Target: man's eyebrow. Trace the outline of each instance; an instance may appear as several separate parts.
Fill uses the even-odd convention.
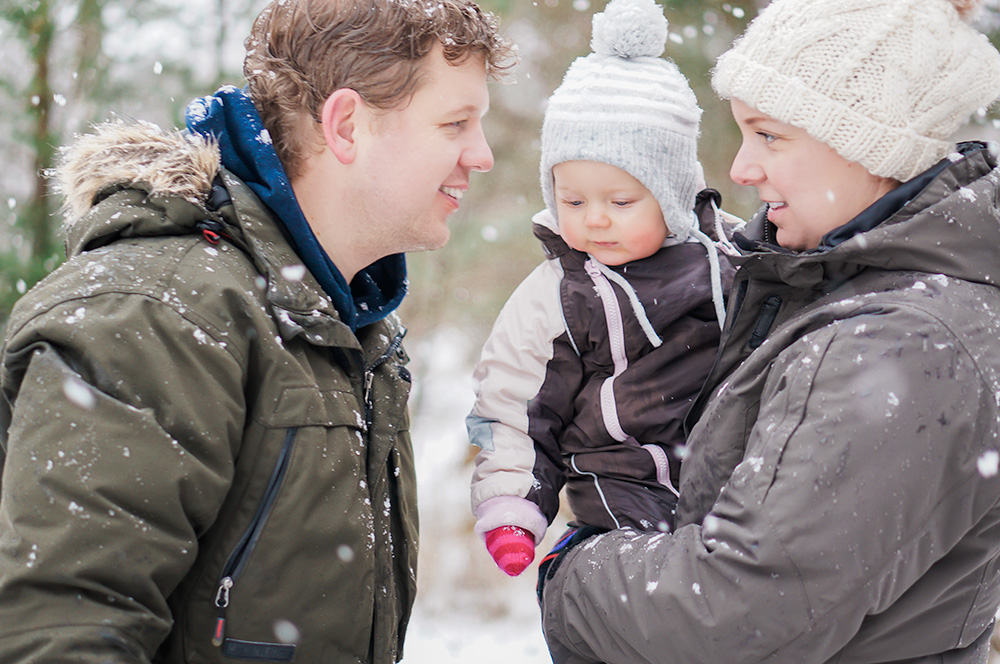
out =
[[[482,108],[475,104],[467,104],[465,105],[448,111],[449,114],[462,114],[473,115],[477,114],[484,115],[489,111],[489,104]]]

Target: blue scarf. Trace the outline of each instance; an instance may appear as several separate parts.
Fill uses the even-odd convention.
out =
[[[359,272],[349,285],[322,247],[301,211],[290,183],[252,102],[246,92],[231,86],[224,86],[213,95],[195,99],[186,107],[185,118],[188,131],[212,137],[218,142],[223,166],[247,184],[274,214],[287,232],[297,254],[331,299],[342,320],[354,331],[384,318],[399,306],[407,290],[405,259],[404,254],[395,254],[381,259]]]

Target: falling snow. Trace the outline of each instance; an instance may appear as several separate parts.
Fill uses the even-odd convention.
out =
[[[299,630],[295,624],[288,620],[277,620],[274,625],[274,633],[278,641],[285,644],[295,644],[299,642],[301,636]]]
[[[989,450],[981,455],[977,461],[977,467],[981,476],[985,478],[995,477],[1000,469],[1000,452],[993,450]]]
[[[300,282],[305,277],[306,269],[304,265],[294,265],[290,266],[286,266],[281,269],[281,276],[288,281],[293,282]]]
[[[63,382],[63,392],[69,401],[85,410],[92,410],[96,405],[96,398],[90,387],[80,379],[74,376],[66,378]]]

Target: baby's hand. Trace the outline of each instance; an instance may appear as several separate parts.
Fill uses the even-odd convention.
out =
[[[488,550],[498,566],[502,571],[511,576],[517,576],[531,563],[534,557],[535,540],[531,534],[523,529],[516,526],[502,526],[486,533],[485,542]]]

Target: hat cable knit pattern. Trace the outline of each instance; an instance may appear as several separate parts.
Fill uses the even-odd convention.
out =
[[[714,89],[722,99],[736,99],[777,120],[802,129],[877,176],[906,181],[934,165],[954,149],[949,137],[976,111],[1000,97],[1000,53],[969,23],[982,4],[982,0],[773,0],[750,25],[729,51],[720,56],[711,78]]]
[[[566,161],[591,160],[616,166],[639,180],[657,198],[670,232],[680,241],[687,240],[696,224],[692,211],[697,191],[697,142],[701,112],[694,93],[674,63],[662,58],[668,34],[668,22],[654,0],[612,0],[602,13],[593,15],[592,54],[573,61],[561,84],[548,100],[542,132],[541,183],[544,202],[554,218],[558,219],[554,196],[552,166]]]

